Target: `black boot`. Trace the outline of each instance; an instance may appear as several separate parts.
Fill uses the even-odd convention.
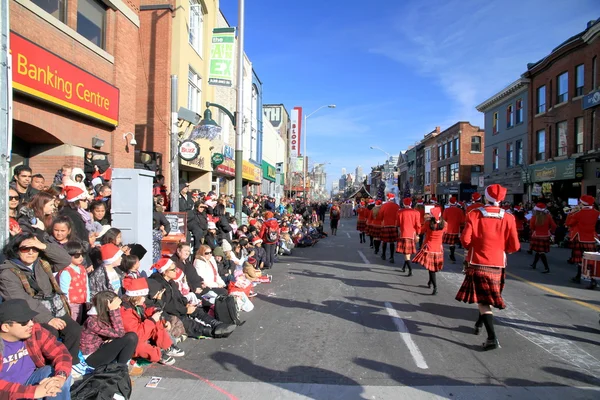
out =
[[[450,260],[454,263],[456,262],[455,253],[455,246],[451,246],[449,247],[450,251]]]
[[[406,270],[406,266],[409,265],[410,262],[407,260],[405,260],[405,261],[402,268],[401,272],[405,272]]]
[[[489,313],[483,315],[482,318],[488,334],[488,337],[486,341],[483,345],[483,348],[485,351],[495,349],[500,347],[495,332],[493,321],[493,314]]]
[[[540,256],[542,262],[545,268],[546,269],[542,272],[545,273],[549,273],[550,271],[546,254],[542,253]]]
[[[412,268],[409,261],[408,263],[407,261],[407,265],[409,270],[407,277],[413,276],[412,275]]]
[[[370,240],[370,248],[373,248],[374,246],[374,241],[372,236],[369,236]]]
[[[388,243],[386,242],[382,242],[382,251],[381,258],[382,260],[386,260],[386,253],[388,245]]]
[[[379,240],[374,240],[374,254],[376,254],[376,256],[379,252],[381,241]]]
[[[390,255],[389,262],[393,264],[394,262],[394,257],[396,250],[396,246],[398,245],[394,242],[392,243],[390,243]]]
[[[533,268],[531,269],[536,269],[537,263],[539,261],[540,257],[540,253],[538,253],[536,252],[533,263],[530,266]]]
[[[581,281],[582,267],[583,266],[579,265],[576,267],[578,268],[577,275],[571,279],[572,282],[577,283],[579,284]]]
[[[433,290],[432,295],[436,295],[437,293],[437,284],[436,273],[431,271],[429,271],[430,276],[430,280],[433,285]]]
[[[474,329],[474,333],[475,335],[479,335],[481,331],[481,327],[483,326],[483,319],[481,314],[480,313],[477,321],[476,321]]]

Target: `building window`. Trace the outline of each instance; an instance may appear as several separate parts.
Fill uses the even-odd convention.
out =
[[[510,168],[511,167],[514,165],[514,147],[513,143],[507,143],[506,154],[506,166]]]
[[[557,156],[563,156],[567,155],[567,121],[563,121],[556,124],[556,138]]]
[[[454,141],[454,156],[459,155],[459,138],[455,138]]]
[[[511,128],[514,124],[514,109],[512,105],[510,105],[507,107],[506,114],[506,120],[507,128]]]
[[[575,153],[583,153],[584,151],[584,138],[583,131],[584,133],[583,122],[583,117],[579,117],[575,119]]]
[[[459,163],[453,163],[451,164],[450,165],[450,181],[456,181],[460,180],[459,175]]]
[[[479,136],[473,136],[471,139],[471,152],[481,152],[481,137]]]
[[[591,122],[590,126],[591,132],[591,149],[594,149],[595,147],[595,129],[596,121],[595,123],[596,117],[596,111],[594,110],[591,115]]]
[[[201,113],[201,106],[202,102],[201,95],[201,87],[202,80],[200,76],[196,74],[194,70],[190,68],[188,74],[188,108],[194,112]]]
[[[523,103],[522,99],[518,99],[516,102],[516,124],[519,124],[523,122]]]
[[[442,160],[442,151],[441,146],[438,146],[438,161],[441,160]]]
[[[557,99],[556,104],[559,104],[567,101],[568,99],[568,72],[564,72],[557,77],[557,88],[556,86]]]
[[[32,2],[51,15],[60,21],[64,23],[66,22],[66,0],[32,0]]]
[[[584,93],[584,64],[579,64],[581,65],[576,66],[575,73],[575,96],[582,96]]]
[[[498,148],[493,148],[492,153],[492,168],[494,171],[498,170],[499,166],[498,164],[499,162]]]
[[[446,145],[447,149],[446,153],[448,158],[452,157],[452,147],[451,142],[448,142]]]
[[[515,143],[516,150],[515,157],[515,161],[516,165],[523,165],[523,145],[522,140],[517,140]]]
[[[430,163],[431,161],[431,151],[430,149],[426,149],[425,154],[425,158],[427,163]]]
[[[493,115],[493,134],[497,134],[499,130],[499,127],[498,114],[496,111]]]
[[[536,98],[537,104],[537,114],[545,113],[546,109],[546,86],[542,86],[537,89],[537,100]]]
[[[198,0],[190,0],[189,28],[189,43],[201,57],[203,53],[203,20],[202,7]]]
[[[101,2],[94,0],[79,0],[77,7],[77,32],[100,48],[104,48],[105,24],[106,11],[107,7]]]
[[[536,160],[545,160],[545,130],[541,130],[537,131],[536,137],[537,139],[537,145]]]
[[[432,172],[428,171],[425,174],[425,184],[428,185],[431,183],[431,173]]]
[[[597,86],[597,58],[595,55],[592,60],[592,90],[596,90]]]
[[[442,183],[448,181],[447,176],[447,166],[443,166],[439,168],[438,173],[438,182]]]

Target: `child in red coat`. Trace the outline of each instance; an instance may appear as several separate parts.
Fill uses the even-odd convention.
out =
[[[446,224],[441,215],[441,209],[435,206],[431,211],[431,217],[429,221],[425,221],[421,229],[421,234],[425,234],[425,241],[422,248],[412,261],[423,265],[429,272],[429,276],[428,289],[433,285],[433,290],[432,295],[437,295],[437,287],[436,272],[443,270],[444,255],[444,251],[442,243],[444,234],[447,229]]]

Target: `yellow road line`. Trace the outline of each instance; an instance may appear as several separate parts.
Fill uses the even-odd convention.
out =
[[[549,293],[573,302],[577,304],[595,311],[600,313],[600,307],[574,298],[566,294],[556,290],[550,288],[544,285],[532,282],[519,276],[512,273],[506,271],[506,275],[523,282],[536,288]],[[464,254],[458,253],[460,252],[455,252],[455,254],[464,259]]]

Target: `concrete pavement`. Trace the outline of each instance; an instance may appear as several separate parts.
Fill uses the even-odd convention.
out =
[[[273,270],[274,282],[258,286],[254,312],[243,315],[248,321],[225,340],[186,341],[181,345],[187,354],[172,367],[153,365],[135,383],[133,399],[175,398],[216,399],[392,399],[406,397],[412,399],[455,398],[590,399],[599,397],[600,356],[598,314],[600,290],[590,291],[568,282],[574,268],[566,263],[568,250],[553,248],[550,254],[551,274],[541,274],[541,262],[536,271],[529,268],[532,258],[524,252],[509,256],[509,275],[505,290],[506,310],[497,312],[496,330],[503,348],[489,352],[480,351],[486,335],[474,336],[471,331],[477,315],[476,306],[459,303],[453,299],[462,281],[460,262],[454,265],[448,260],[438,277],[439,293],[434,297],[426,287],[427,271],[414,265],[414,275],[410,278],[399,272],[402,263],[399,256],[395,265],[382,261],[366,244],[360,244],[355,229],[355,219],[345,219],[336,236],[321,240],[315,247],[295,250],[293,257],[282,257]],[[164,377],[156,389],[144,388],[151,376]]]

